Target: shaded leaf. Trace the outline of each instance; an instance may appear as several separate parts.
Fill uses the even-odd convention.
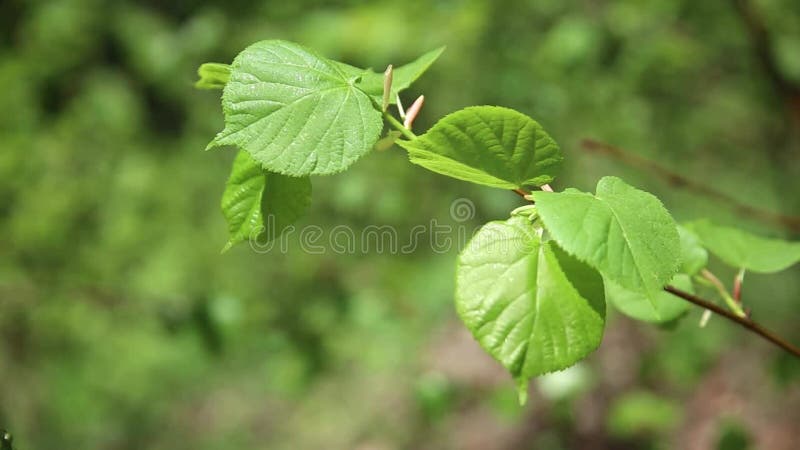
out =
[[[383,125],[381,112],[375,108],[369,96],[353,85],[354,81],[336,64],[299,45],[285,41],[271,40],[253,44],[240,53],[233,62],[230,80],[225,87],[222,101],[226,128],[216,136],[208,147],[234,145],[246,151],[268,171],[293,176],[320,175],[341,172],[370,150],[378,138]]]
[[[718,436],[715,449],[720,450],[746,450],[754,448],[753,441],[749,431],[740,423],[729,418],[721,423],[717,432]]]
[[[13,450],[12,444],[13,440],[11,434],[4,430],[0,429],[0,450]]]
[[[670,431],[680,424],[682,417],[682,409],[680,404],[668,398],[661,397],[646,391],[634,391],[618,397],[612,405],[608,414],[608,421],[607,426],[612,435],[629,438],[641,434],[664,433]]]
[[[610,280],[605,279],[605,291],[608,302],[621,312],[630,317],[647,322],[662,323],[671,321],[679,317],[691,308],[691,304],[664,291],[656,293],[650,298],[645,294],[629,290]],[[694,293],[693,285],[689,276],[684,274],[677,274],[669,284],[687,292]]]
[[[797,263],[800,259],[800,243],[762,237],[734,228],[715,225],[706,220],[701,220],[686,225],[690,230],[696,233],[705,247],[724,262],[732,267],[741,268],[760,273],[769,273],[781,271]]]
[[[222,251],[225,251],[237,243],[257,238],[271,240],[278,236],[290,225],[305,213],[310,205],[311,193],[311,185],[308,177],[296,178],[268,172],[263,169],[244,151],[240,151],[237,155],[222,198],[221,207],[229,228],[229,240]]]
[[[444,117],[422,136],[409,141],[400,140],[396,143],[408,151],[411,162],[438,173],[459,179],[498,188],[511,189],[527,186],[539,186],[550,182],[554,179],[563,159],[559,147],[537,122],[527,116],[512,109],[490,106],[477,106],[466,108]]]
[[[708,251],[703,247],[699,237],[684,226],[679,225],[678,228],[681,244],[681,265],[680,272],[690,275],[694,275],[707,266],[708,260]]]
[[[387,135],[378,140],[374,146],[374,150],[382,151],[387,150],[392,147],[401,136],[401,133],[398,131],[392,130],[387,133]]]

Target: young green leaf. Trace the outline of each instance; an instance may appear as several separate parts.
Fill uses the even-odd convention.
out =
[[[199,80],[195,83],[195,87],[199,89],[223,89],[226,84],[230,80],[231,66],[227,64],[215,63],[203,63],[198,69]]]
[[[551,236],[567,251],[596,268],[607,278],[630,290],[646,294],[655,309],[657,301],[656,296],[677,272],[680,262],[680,241],[676,225],[673,219],[657,198],[648,193],[634,188],[615,177],[604,177],[598,183],[595,195],[571,189],[558,193],[538,191],[533,194],[539,215]]]
[[[563,160],[559,147],[537,122],[527,116],[512,109],[490,106],[477,106],[463,109],[444,117],[422,136],[409,141],[397,141],[399,145],[408,151],[411,162],[438,173],[459,179],[498,188],[509,189],[546,184],[553,180]]]
[[[759,273],[769,273],[781,271],[797,263],[800,259],[800,242],[790,242],[785,240],[765,238],[734,228],[714,225],[709,221],[703,220],[687,224],[690,230],[697,234],[704,246],[728,265],[737,268],[742,268]]]
[[[354,85],[355,80],[343,71],[340,66],[299,45],[285,41],[271,40],[253,44],[240,53],[233,62],[230,79],[224,88],[222,101],[226,128],[216,136],[208,147],[234,145],[246,151],[268,171],[293,176],[321,175],[341,172],[370,150],[378,138],[383,126],[381,111],[375,108],[370,97]]]
[[[653,295],[653,302],[647,295],[624,288],[609,279],[605,279],[605,291],[607,300],[619,311],[633,318],[648,322],[661,323],[671,321],[679,317],[691,308],[691,304],[664,291],[659,292]],[[694,293],[690,277],[684,274],[677,274],[669,284],[674,286],[686,292]]]
[[[308,177],[296,178],[268,172],[263,169],[244,151],[240,151],[235,158],[231,174],[226,184],[221,203],[222,210],[228,224],[230,238],[223,251],[227,250],[237,243],[257,238],[271,240],[277,237],[290,225],[307,212],[311,199],[311,183]]]
[[[397,94],[408,88],[415,81],[438,59],[445,49],[445,47],[441,47],[424,54],[412,62],[402,66],[393,68],[392,86],[389,98],[389,103],[392,104],[396,103]],[[383,100],[383,88],[384,72],[378,73],[370,69],[362,69],[342,63],[337,63],[346,74],[351,77],[361,77],[355,84],[355,85],[374,99],[377,104],[381,104]]]
[[[707,266],[708,260],[708,252],[702,245],[699,238],[691,231],[684,226],[678,225],[678,231],[680,236],[681,246],[681,257],[682,261],[681,265],[680,272],[689,275],[694,275]]]
[[[598,346],[602,338],[605,313],[602,280],[597,272],[564,252],[550,242],[542,242],[539,234],[527,218],[515,216],[507,220],[487,223],[471,240],[458,259],[456,286],[456,307],[460,317],[482,347],[505,367],[517,381],[524,399],[524,389],[530,377],[566,368],[583,358]]]

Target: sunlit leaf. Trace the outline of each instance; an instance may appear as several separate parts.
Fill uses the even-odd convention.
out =
[[[231,66],[227,64],[215,63],[203,63],[198,69],[199,80],[195,83],[195,87],[199,89],[223,89],[226,84],[230,80]]]
[[[523,390],[530,377],[566,368],[583,358],[599,345],[603,333],[605,310],[602,280],[597,272],[566,253],[551,242],[542,242],[539,234],[527,218],[515,216],[503,222],[492,222],[484,226],[471,240],[458,259],[456,283],[456,305],[459,316],[483,348],[509,370]]]
[[[438,173],[459,179],[498,188],[511,189],[546,184],[554,179],[563,159],[559,147],[537,122],[527,116],[512,109],[490,106],[477,106],[463,109],[444,117],[422,136],[409,141],[403,140],[396,142],[408,151],[411,162]]]
[[[226,128],[216,136],[208,147],[233,145],[246,151],[268,171],[294,176],[319,175],[341,172],[370,150],[377,140],[383,125],[381,114],[368,95],[355,86],[355,78],[349,76],[336,64],[299,45],[284,41],[273,40],[259,42],[248,47],[235,58],[229,81],[224,88],[222,101]]]
[[[734,228],[715,225],[709,221],[705,220],[692,223],[687,225],[700,239],[703,245],[711,252],[727,264],[736,268],[741,268],[760,273],[769,273],[781,271],[797,263],[800,259],[800,243],[762,237]]]
[[[396,103],[396,95],[406,89],[423,74],[439,57],[445,49],[445,47],[441,47],[424,54],[415,60],[407,64],[393,68],[393,80],[389,100],[390,105]],[[362,69],[342,63],[337,63],[348,76],[354,77],[358,77],[355,85],[368,94],[379,104],[382,102],[384,76],[383,71],[379,73],[369,69]]]
[[[539,216],[543,221],[547,230],[562,248],[596,268],[608,279],[629,290],[645,294],[657,310],[657,295],[676,273],[680,263],[680,240],[675,222],[657,198],[648,193],[634,188],[615,177],[604,177],[598,183],[595,195],[571,189],[559,193],[537,192],[533,194]]]

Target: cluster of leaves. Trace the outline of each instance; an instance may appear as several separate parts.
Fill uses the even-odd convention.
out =
[[[289,41],[260,41],[241,52],[230,65],[211,63],[200,66],[197,87],[205,89],[224,88],[222,100],[226,126],[207,147],[234,146],[244,151],[236,159],[222,202],[223,211],[229,224],[230,238],[226,248],[244,240],[261,237],[271,239],[279,235],[285,225],[293,222],[309,207],[311,189],[310,176],[334,174],[343,171],[372,149],[378,140],[383,126],[381,110],[376,106],[383,98],[383,75],[327,59],[306,48]],[[436,60],[444,49],[438,49],[424,55],[413,62],[396,70],[392,99],[415,80]]]
[[[668,284],[690,292],[708,263],[708,250],[736,269],[765,273],[781,270],[800,260],[800,244],[762,238],[702,221],[678,225],[659,199],[612,176],[600,179],[593,194],[569,188],[561,192],[537,189],[555,180],[564,157],[559,147],[536,121],[515,110],[493,106],[468,107],[444,117],[423,135],[417,136],[387,113],[386,104],[421,75],[443,51],[438,49],[395,71],[391,86],[384,86],[384,75],[330,60],[290,41],[261,41],[240,52],[231,65],[207,64],[200,66],[198,88],[221,88],[225,126],[208,147],[231,146],[239,149],[223,198],[222,208],[229,225],[230,238],[226,248],[252,238],[275,238],[310,206],[311,176],[342,172],[378,144],[386,120],[406,137],[395,142],[407,151],[411,162],[443,175],[489,187],[534,192],[525,197],[533,203],[512,211],[508,220],[488,223],[473,237],[458,259],[455,299],[458,314],[482,347],[509,371],[518,384],[522,402],[529,378],[568,367],[590,354],[602,341],[607,300],[626,315],[649,322],[668,322],[682,316],[691,305],[663,291]]]

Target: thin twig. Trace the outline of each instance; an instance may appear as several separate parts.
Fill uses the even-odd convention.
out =
[[[517,189],[513,189],[512,192],[527,200],[525,197],[531,193],[525,191],[525,190],[518,188]]]
[[[763,327],[747,317],[740,317],[732,312],[704,299],[678,289],[672,286],[667,286],[663,289],[671,294],[708,310],[712,311],[718,315],[722,316],[729,320],[738,324],[755,333],[797,357],[800,358],[800,349],[787,341],[773,332]]]
[[[739,304],[728,291],[722,282],[713,273],[706,269],[702,269],[699,274],[711,283],[711,284],[717,291],[720,296],[734,313],[741,317],[747,316]]]
[[[385,120],[397,130],[403,134],[407,139],[413,140],[417,138],[417,137],[411,130],[407,128],[401,123],[393,116],[387,111],[383,113]]]
[[[734,300],[741,305],[742,301],[741,300],[741,293],[743,280],[745,272],[745,268],[740,268],[736,275],[734,279],[733,296]]]
[[[671,186],[688,190],[696,194],[701,195],[728,206],[741,216],[758,220],[773,225],[778,225],[795,233],[800,233],[800,217],[782,214],[745,204],[736,198],[671,170],[655,162],[609,144],[585,138],[581,143],[581,147],[588,152],[609,156],[630,166],[653,173],[668,182]]]
[[[782,73],[779,62],[774,53],[774,40],[760,14],[750,0],[732,0],[732,4],[742,20],[749,35],[754,54],[766,75],[769,79],[779,99],[785,103],[795,126],[800,125],[800,85]]]

